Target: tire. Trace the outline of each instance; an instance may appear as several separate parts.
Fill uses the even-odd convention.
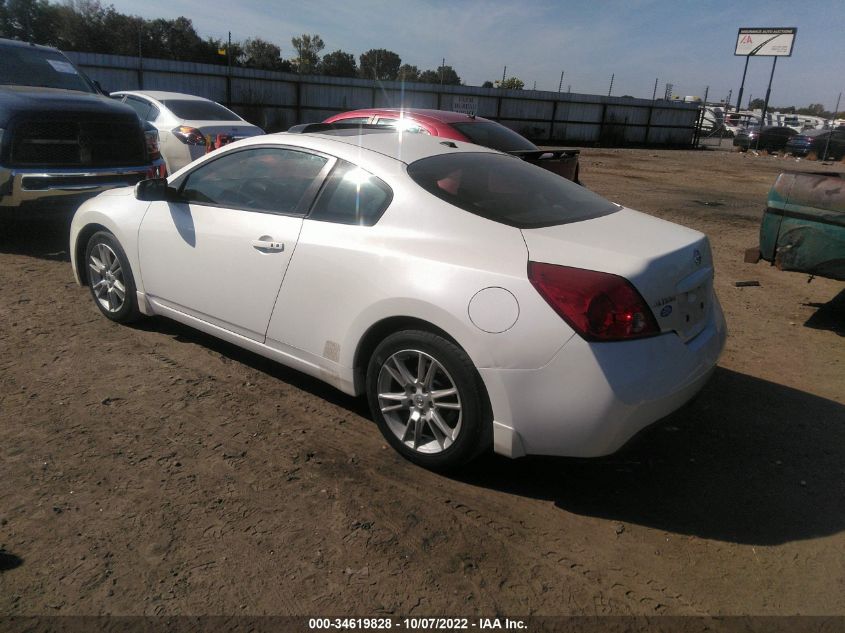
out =
[[[91,236],[85,250],[85,266],[89,288],[95,304],[103,315],[113,321],[120,323],[130,323],[140,318],[141,314],[138,307],[135,282],[126,255],[114,235],[105,231],[100,231]]]
[[[390,335],[379,344],[369,361],[366,380],[366,392],[372,415],[388,443],[406,459],[428,469],[442,472],[455,469],[466,464],[490,447],[492,436],[492,416],[482,381],[470,358],[460,347],[438,335],[419,330],[406,330]]]

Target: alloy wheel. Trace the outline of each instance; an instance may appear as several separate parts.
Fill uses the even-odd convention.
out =
[[[111,313],[116,313],[120,311],[126,300],[126,290],[123,272],[119,258],[109,245],[99,241],[92,249],[89,256],[90,284],[96,299],[103,309]]]
[[[460,435],[462,424],[462,405],[459,391],[454,381],[443,365],[430,355],[418,350],[402,350],[391,355],[381,366],[377,381],[377,395],[379,407],[389,428],[403,444],[416,451],[429,454],[442,452],[450,447]]]

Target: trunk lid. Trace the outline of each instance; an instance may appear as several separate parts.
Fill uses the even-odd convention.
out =
[[[212,121],[205,122],[195,122],[191,124],[200,130],[205,137],[211,136],[212,140],[216,139],[218,134],[223,134],[232,136],[234,141],[246,138],[264,134],[263,130],[253,125],[246,123]]]
[[[530,260],[615,274],[629,280],[643,297],[653,313],[662,332],[674,331],[685,341],[692,339],[704,329],[713,300],[713,268],[711,251],[707,237],[700,232],[628,209],[624,209],[603,217],[538,229],[522,229]]]

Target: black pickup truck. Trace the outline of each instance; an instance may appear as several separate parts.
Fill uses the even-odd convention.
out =
[[[0,218],[17,211],[26,214],[31,210],[54,209],[73,210],[83,200],[109,188],[133,185],[143,179],[166,175],[159,151],[157,131],[146,128],[132,109],[106,96],[60,52],[53,48],[0,38]]]

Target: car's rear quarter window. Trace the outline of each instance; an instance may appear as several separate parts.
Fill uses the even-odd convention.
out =
[[[607,215],[618,210],[619,206],[560,176],[516,158],[499,154],[461,153],[440,155],[419,160],[409,165],[408,174],[417,184],[430,193],[455,206],[485,218],[511,226],[528,229],[570,223]]]
[[[339,160],[323,188],[309,216],[311,220],[366,226],[371,226],[376,223],[392,200],[392,191],[382,180],[356,166],[346,161]]]

